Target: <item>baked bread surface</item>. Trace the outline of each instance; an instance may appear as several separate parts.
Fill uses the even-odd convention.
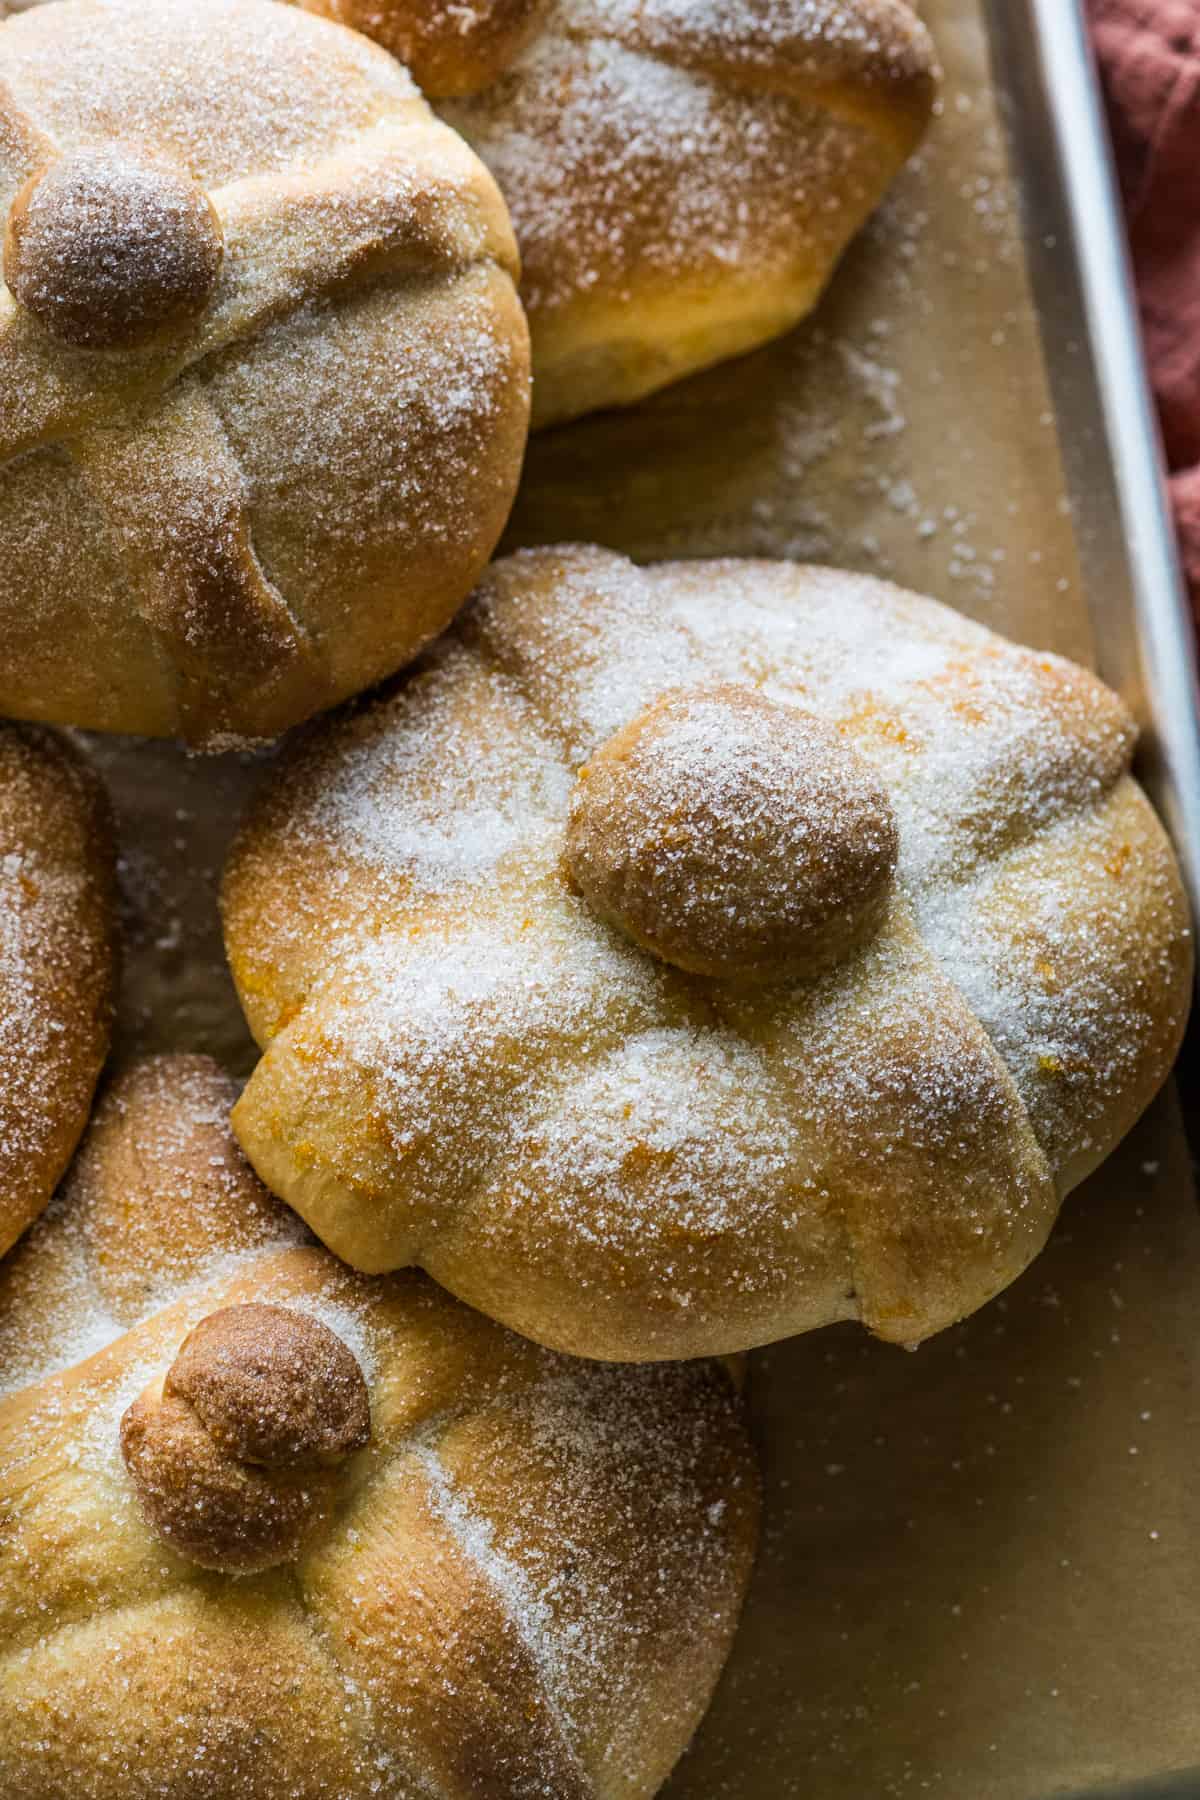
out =
[[[917,145],[932,113],[937,83],[935,48],[907,0],[472,0],[466,5],[418,0],[304,0],[304,4],[372,35],[409,65],[443,117],[471,142],[497,178],[511,210],[524,264],[522,291],[534,335],[535,423],[543,425],[602,407],[629,403],[688,373],[753,347],[790,328],[813,307],[839,258]]]
[[[568,1361],[513,1337],[414,1275],[369,1280],[338,1265],[258,1183],[228,1131],[233,1085],[205,1058],[170,1056],[134,1068],[109,1089],[69,1180],[44,1218],[0,1268],[0,1451],[0,1792],[57,1800],[631,1800],[656,1792],[699,1721],[728,1650],[756,1541],[757,1477],[730,1379],[719,1365],[617,1371]],[[242,1575],[273,1530],[272,1506],[301,1497],[297,1457],[323,1492],[305,1535],[272,1565]],[[138,1437],[172,1386],[176,1411],[171,1485]],[[225,1458],[226,1488],[203,1485],[219,1455]]]
[[[225,937],[238,990],[263,1056],[233,1116],[256,1169],[341,1257],[369,1271],[417,1262],[468,1302],[554,1348],[618,1360],[725,1353],[847,1317],[910,1345],[971,1312],[1018,1275],[1042,1246],[1062,1199],[1126,1133],[1168,1074],[1189,1009],[1193,948],[1177,868],[1161,826],[1129,772],[1135,729],[1119,699],[1081,667],[1013,644],[936,604],[863,576],[786,564],[706,562],[639,568],[607,551],[573,547],[526,552],[496,565],[458,627],[412,679],[315,733],[287,755],[241,835],[224,880]]]
[[[41,728],[5,725],[0,726],[0,1254],[7,1250],[45,1206],[69,1162],[88,1117],[93,1092],[108,1050],[115,982],[116,944],[115,852],[109,806],[98,781],[63,740]]]
[[[490,556],[515,492],[528,422],[528,334],[514,285],[518,265],[510,224],[494,182],[472,152],[432,115],[405,72],[379,49],[327,22],[262,0],[70,0],[14,18],[0,28],[0,217],[5,223],[0,323],[0,710],[22,717],[185,739],[206,746],[268,736],[393,671],[445,625]]]

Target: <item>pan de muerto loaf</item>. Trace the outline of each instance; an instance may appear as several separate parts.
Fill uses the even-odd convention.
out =
[[[0,221],[5,221],[0,319],[0,710],[23,717],[221,745],[228,737],[266,737],[395,670],[445,625],[491,554],[515,492],[529,416],[528,334],[515,289],[516,251],[503,201],[478,157],[431,113],[406,74],[383,52],[336,26],[264,0],[65,0],[0,25]]]
[[[62,739],[38,727],[0,726],[0,1255],[44,1208],[68,1164],[88,1117],[93,1091],[108,1049],[116,961],[115,856],[108,805],[97,780]]]
[[[445,119],[470,141],[497,177],[512,212],[524,266],[522,290],[534,338],[534,421],[541,424],[636,399],[683,375],[759,344],[794,325],[815,303],[842,252],[913,151],[931,115],[936,89],[934,46],[906,0],[441,0],[303,0],[304,4],[372,35],[408,64]]]
[[[459,1800],[642,1800],[659,1788],[698,1722],[728,1650],[751,1562],[757,1526],[757,1480],[731,1381],[720,1364],[615,1370],[569,1361],[512,1336],[412,1274],[370,1280],[338,1265],[258,1183],[228,1131],[232,1084],[205,1058],[170,1057],[135,1068],[109,1090],[65,1187],[0,1272],[0,1518],[0,1791],[34,1800],[362,1800],[454,1795]]]
[[[910,1345],[975,1309],[1019,1274],[1043,1244],[1063,1195],[1103,1158],[1147,1104],[1169,1070],[1188,1014],[1193,950],[1174,855],[1128,767],[1136,733],[1120,700],[1080,667],[1015,645],[933,603],[861,576],[784,564],[713,562],[641,568],[602,550],[565,547],[498,563],[452,635],[396,690],[327,726],[285,758],[243,832],[225,878],[226,939],[241,998],[264,1054],[233,1116],[257,1171],[347,1261],[371,1271],[417,1262],[469,1303],[559,1350],[625,1360],[728,1352],[846,1317]]]

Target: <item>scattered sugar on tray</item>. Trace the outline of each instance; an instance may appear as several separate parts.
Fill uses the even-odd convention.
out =
[[[431,27],[439,28],[445,20],[464,37],[483,24],[489,21],[495,10],[494,0],[428,0],[424,10]]]
[[[849,342],[842,340],[836,344],[837,351],[878,410],[879,418],[863,427],[863,436],[868,442],[897,435],[905,430],[907,420],[897,404],[900,385],[899,373],[871,359]]]

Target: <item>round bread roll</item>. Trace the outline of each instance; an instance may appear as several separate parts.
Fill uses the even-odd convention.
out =
[[[1146,1106],[1169,1071],[1189,1010],[1193,947],[1175,859],[1129,769],[1136,731],[1118,696],[1063,659],[1019,648],[930,601],[856,574],[764,562],[673,563],[644,569],[596,548],[529,551],[495,566],[463,620],[410,681],[326,727],[285,757],[236,844],[223,888],[227,948],[246,1014],[264,1053],[234,1113],[234,1128],[260,1174],[340,1256],[369,1272],[418,1263],[464,1300],[543,1343],[593,1357],[631,1360],[725,1353],[852,1317],[883,1338],[911,1346],[972,1311],[1014,1279],[1042,1247],[1063,1195],[1099,1163]]]
[[[688,373],[752,348],[788,329],[812,309],[844,250],[920,140],[933,108],[937,80],[934,48],[907,0],[433,0],[302,0],[302,4],[370,34],[407,63],[444,118],[468,139],[495,174],[511,209],[524,265],[523,291],[534,343],[534,419],[540,426],[602,407],[629,403]]]
[[[232,1084],[206,1059],[172,1056],[135,1067],[108,1091],[65,1188],[0,1271],[0,1518],[5,1520],[0,1575],[0,1792],[38,1800],[362,1800],[440,1795],[466,1800],[636,1800],[657,1792],[701,1717],[730,1645],[757,1538],[758,1481],[732,1382],[721,1364],[616,1370],[571,1362],[509,1335],[413,1274],[370,1280],[339,1266],[258,1183],[228,1132]]]
[[[116,965],[115,854],[108,804],[97,779],[63,740],[41,728],[0,725],[0,1254],[4,1253],[44,1208],[68,1164],[88,1118],[93,1092],[108,1051]]]
[[[468,147],[433,116],[406,74],[383,52],[332,24],[263,0],[63,0],[0,26],[0,383],[0,712],[105,730],[180,737],[206,749],[272,735],[397,669],[445,625],[491,555],[515,494],[529,418],[529,351],[511,227],[495,183]]]

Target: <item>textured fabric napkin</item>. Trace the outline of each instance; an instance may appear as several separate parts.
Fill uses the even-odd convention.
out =
[[[1138,287],[1147,356],[1164,435],[1182,551],[1196,612],[1200,616],[1200,0],[1090,0],[1092,22],[1122,186]]]

